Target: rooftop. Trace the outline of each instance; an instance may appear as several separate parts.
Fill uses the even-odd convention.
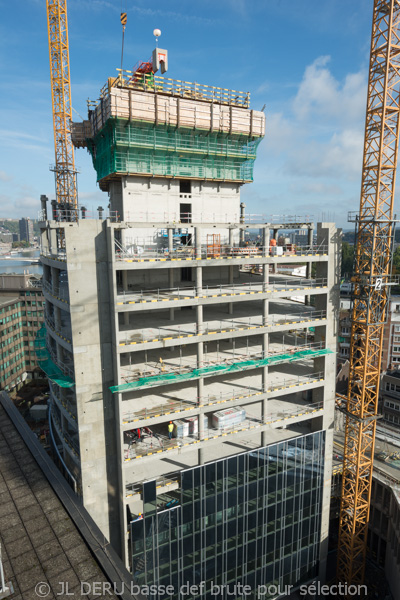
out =
[[[0,399],[0,537],[5,578],[6,582],[11,582],[14,589],[13,600],[19,600],[44,596],[49,600],[64,597],[62,584],[67,585],[70,593],[81,597],[81,583],[86,582],[89,587],[95,582],[105,583],[114,582],[120,591],[123,581],[126,587],[130,584],[129,575],[85,510],[77,501],[58,470],[46,454],[7,396],[3,393]],[[113,593],[107,593],[107,598],[116,598]],[[134,596],[123,595],[126,599]],[[52,485],[58,490],[56,495]]]
[[[100,98],[106,97],[109,93],[110,89],[114,87],[125,88],[154,93],[174,96],[201,101],[220,104],[230,105],[244,108],[248,108],[250,103],[250,93],[207,85],[168,78],[156,75],[152,73],[143,73],[126,70],[117,69],[119,76],[109,78],[107,84],[101,89]],[[89,100],[89,109],[93,103]],[[97,105],[97,101],[93,104]]]

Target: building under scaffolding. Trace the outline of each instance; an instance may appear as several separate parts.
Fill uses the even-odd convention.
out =
[[[41,237],[46,299],[47,361],[52,361],[65,375],[63,382],[51,375],[51,423],[54,446],[86,508],[125,561],[138,583],[182,585],[188,583],[259,585],[298,585],[315,577],[324,579],[328,533],[335,379],[335,360],[339,262],[339,234],[332,224],[314,224],[309,217],[246,216],[240,201],[240,185],[252,180],[256,149],[264,134],[264,113],[250,109],[248,94],[142,74],[122,73],[103,88],[99,102],[90,103],[88,120],[73,127],[74,144],[90,150],[100,187],[109,193],[110,215],[99,206],[99,218],[70,222],[55,207],[50,221],[43,215]],[[305,230],[305,245],[289,244],[287,232]],[[248,229],[261,232],[256,244],[248,241]]]

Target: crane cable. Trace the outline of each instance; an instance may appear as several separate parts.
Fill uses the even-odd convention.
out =
[[[121,68],[120,75],[122,80],[123,59],[124,45],[124,35],[127,22],[126,1],[125,2],[125,12],[123,12],[122,7],[122,0],[121,1],[121,10],[120,19],[122,27],[122,41],[121,62]]]

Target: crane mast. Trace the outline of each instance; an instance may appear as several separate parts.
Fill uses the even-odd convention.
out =
[[[349,386],[344,410],[346,417],[337,568],[338,581],[350,585],[362,585],[364,578],[376,427],[384,324],[386,319],[392,263],[394,228],[393,208],[399,136],[400,46],[400,0],[374,0],[363,160],[361,195],[359,214],[354,218],[356,225],[356,240],[354,266],[354,290],[351,332]]]
[[[47,0],[47,14],[49,49],[52,102],[55,154],[55,164],[53,170],[55,174],[56,192],[56,203],[59,217],[63,220],[76,220],[78,215],[77,206],[77,189],[74,153],[71,137],[71,123],[72,119],[71,104],[69,55],[67,13],[67,7],[66,0]]]

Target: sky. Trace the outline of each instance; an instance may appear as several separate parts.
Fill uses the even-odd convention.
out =
[[[153,28],[162,29],[159,47],[169,49],[169,77],[250,92],[252,109],[261,110],[265,104],[266,135],[259,147],[253,182],[242,187],[241,198],[246,204],[246,212],[269,215],[307,215],[316,220],[330,220],[347,229],[347,213],[359,207],[369,51],[373,0],[148,0],[67,0],[68,13],[73,119],[79,121],[87,116],[87,99],[97,99],[101,88],[120,65],[122,32],[120,21],[121,8],[128,15],[124,51],[124,68],[131,69],[138,60],[148,60],[154,47]],[[41,193],[54,199],[54,175],[48,168],[54,161],[54,147],[45,0],[25,0],[18,8],[8,0],[0,0],[1,20],[0,29],[0,218],[38,217]],[[75,159],[80,172],[78,176],[79,201],[90,209],[107,205],[107,195],[99,190],[90,157],[85,149],[76,150]]]

